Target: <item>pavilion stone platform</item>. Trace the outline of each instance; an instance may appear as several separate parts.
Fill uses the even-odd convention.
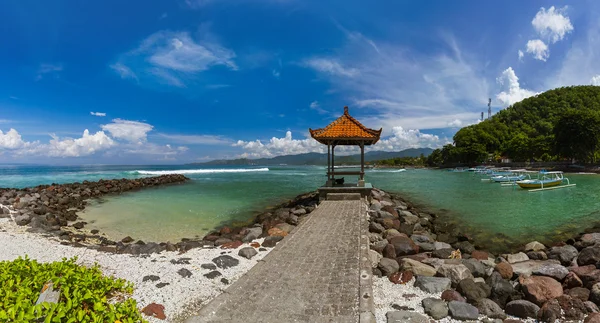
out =
[[[371,200],[371,191],[373,187],[371,183],[364,183],[364,186],[360,187],[356,183],[352,184],[346,184],[331,186],[323,186],[318,188],[319,196],[319,202],[326,200],[347,200],[364,199],[370,202]]]
[[[366,145],[374,145],[380,138],[382,129],[376,130],[367,128],[349,114],[348,107],[344,107],[344,114],[324,128],[318,129],[309,129],[312,138],[327,146],[328,155],[327,178],[326,184],[318,189],[320,200],[352,200],[359,196],[361,198],[370,199],[370,194],[372,189],[372,185],[364,181],[364,149]],[[360,146],[361,156],[360,171],[347,171],[336,169],[335,164],[335,146]],[[346,182],[344,176],[358,176],[358,181],[355,183]],[[343,180],[339,184],[340,176]]]

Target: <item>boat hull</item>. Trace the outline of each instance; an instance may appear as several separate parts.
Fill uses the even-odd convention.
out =
[[[542,182],[533,180],[531,181],[519,181],[515,182],[522,188],[529,189],[539,188],[542,188]],[[558,180],[546,181],[543,182],[543,188],[557,186],[563,183],[561,179],[556,179]]]
[[[492,181],[502,183],[519,181],[525,179],[525,176],[498,176],[490,178]]]

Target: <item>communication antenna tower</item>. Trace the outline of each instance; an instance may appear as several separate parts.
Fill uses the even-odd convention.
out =
[[[491,98],[489,98],[488,101],[488,119],[492,118],[491,117]]]

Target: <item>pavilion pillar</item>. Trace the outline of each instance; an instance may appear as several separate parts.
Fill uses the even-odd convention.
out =
[[[360,187],[364,187],[364,141],[361,141],[360,145],[361,151],[361,172],[360,177],[358,182],[358,186]]]
[[[331,161],[331,171],[332,175],[331,176],[331,180],[334,181],[335,179],[335,174],[334,176],[335,170],[334,172],[335,166],[334,159],[335,153],[334,155],[335,148],[335,144],[332,143]]]
[[[328,141],[327,146],[327,150],[328,148],[327,155],[327,181],[325,186],[329,187],[334,185],[332,179],[331,181],[332,175],[330,174],[331,170],[331,145]]]

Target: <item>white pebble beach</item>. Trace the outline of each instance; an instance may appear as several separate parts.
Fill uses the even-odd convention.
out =
[[[184,253],[166,251],[148,256],[135,256],[127,254],[114,254],[102,252],[87,248],[81,248],[64,245],[54,238],[28,232],[26,227],[17,226],[10,218],[1,218],[0,223],[0,261],[11,260],[27,256],[40,262],[48,262],[59,261],[63,258],[79,257],[76,263],[87,266],[97,263],[105,275],[125,279],[134,284],[134,292],[132,296],[136,301],[140,310],[148,304],[155,303],[163,305],[165,309],[166,321],[144,316],[150,322],[177,322],[191,315],[198,306],[206,303],[221,293],[228,285],[221,282],[221,278],[226,278],[230,285],[248,271],[272,249],[261,251],[250,260],[238,255],[239,249],[250,246],[246,243],[236,249],[204,248],[197,248]],[[223,276],[212,279],[203,276],[212,270],[200,268],[201,264],[212,263],[212,259],[225,253],[239,260],[239,265],[225,269],[216,268]],[[184,267],[192,273],[192,277],[184,278],[176,272]],[[191,258],[188,264],[173,264],[170,260],[177,260],[181,258]],[[141,281],[146,275],[155,275],[161,278],[157,281]],[[169,283],[161,288],[155,287],[159,283]],[[255,241],[261,243],[262,238]]]

